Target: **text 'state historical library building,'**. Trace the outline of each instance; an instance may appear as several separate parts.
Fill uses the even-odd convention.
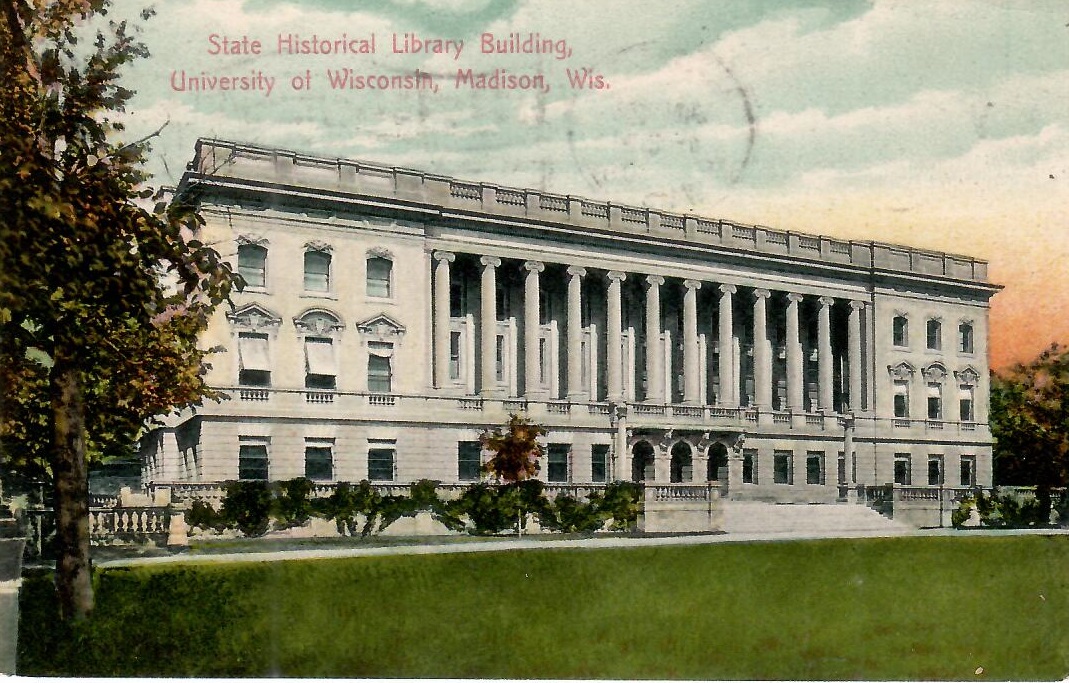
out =
[[[989,298],[1000,288],[988,282],[985,261],[872,241],[847,241],[443,176],[419,171],[202,139],[180,189],[197,187],[205,234],[248,283],[212,321],[203,344],[226,349],[212,357],[208,381],[231,397],[181,415],[143,441],[143,480],[158,485],[245,479],[342,481],[405,484],[424,478],[455,485],[480,478],[480,433],[519,413],[548,429],[539,476],[550,487],[622,480],[707,486],[727,500],[831,504],[866,486],[990,487],[993,443],[987,421],[989,382],[987,354]]]

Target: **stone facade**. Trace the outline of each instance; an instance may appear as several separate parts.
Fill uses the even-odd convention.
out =
[[[478,479],[479,433],[521,412],[549,429],[539,478],[555,483],[586,484],[625,478],[664,483],[714,483],[728,499],[830,503],[863,486],[991,486],[991,438],[988,426],[988,304],[998,287],[988,282],[984,261],[869,241],[847,241],[433,175],[416,171],[202,139],[179,191],[197,188],[205,223],[203,239],[217,246],[249,282],[231,310],[218,312],[203,343],[227,349],[213,358],[208,380],[231,399],[205,405],[150,435],[143,445],[145,481],[156,484],[253,478],[406,483],[423,477],[453,484]]]

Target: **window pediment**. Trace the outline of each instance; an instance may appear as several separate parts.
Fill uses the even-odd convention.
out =
[[[964,369],[954,372],[954,376],[960,384],[974,386],[976,385],[980,377],[980,373],[970,366],[966,366]]]
[[[406,331],[405,327],[383,312],[364,321],[357,323],[356,327],[364,338],[365,342],[372,341],[400,342]]]
[[[345,326],[335,314],[324,309],[310,309],[292,320],[299,333],[305,334],[335,336],[343,330]]]
[[[382,258],[390,261],[394,261],[394,256],[390,250],[382,247],[372,247],[366,250],[366,258]]]
[[[269,331],[276,330],[281,325],[282,319],[269,310],[257,303],[249,303],[226,314],[231,325],[240,330]]]
[[[906,361],[903,361],[895,365],[888,365],[888,370],[892,377],[896,379],[910,379],[916,371],[915,367]]]
[[[333,252],[333,247],[328,243],[316,240],[313,240],[305,243],[304,247],[306,251],[319,252],[329,254]]]
[[[923,374],[926,380],[930,382],[942,382],[948,374],[946,367],[941,362],[934,362],[923,369]]]
[[[266,248],[269,244],[269,240],[265,237],[247,234],[240,234],[234,239],[238,245],[250,245],[264,247]]]

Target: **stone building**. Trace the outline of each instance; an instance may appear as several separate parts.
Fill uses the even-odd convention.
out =
[[[231,310],[218,312],[203,343],[226,349],[212,358],[209,381],[231,397],[184,415],[146,440],[144,473],[147,483],[212,482],[235,479],[407,482],[423,478],[455,483],[479,479],[479,433],[520,412],[549,429],[539,477],[550,483],[586,484],[623,479],[662,483],[715,483],[730,499],[831,503],[864,486],[942,487],[991,486],[987,351],[989,299],[996,291],[983,260],[876,242],[841,240],[384,166],[202,139],[179,190],[197,188],[208,240],[235,265],[248,283]]]

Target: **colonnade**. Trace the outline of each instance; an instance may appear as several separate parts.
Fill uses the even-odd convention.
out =
[[[741,296],[737,285],[688,279],[682,281],[682,403],[700,405],[706,401],[702,393],[702,358],[698,322],[698,292],[704,287],[716,287],[717,328],[720,346],[717,368],[720,389],[715,404],[729,408],[740,407],[740,361],[733,349],[735,338],[735,297]],[[867,304],[860,300],[838,300],[830,296],[814,297],[818,306],[816,352],[818,389],[816,409],[827,412],[834,409],[834,378],[832,336],[832,307],[848,305],[845,403],[856,410],[864,408],[862,313]],[[587,396],[587,400],[623,401],[623,283],[630,278],[643,278],[646,341],[662,339],[661,292],[665,277],[608,270],[605,274],[605,396]],[[540,277],[547,268],[541,261],[529,260],[522,263],[523,287],[523,331],[521,356],[524,364],[522,395],[535,400],[547,398],[540,365]],[[433,380],[436,388],[449,387],[451,265],[457,260],[454,252],[433,251]],[[481,393],[492,393],[490,378],[496,377],[497,279],[502,260],[494,255],[479,258],[479,367]],[[583,278],[594,277],[587,269],[575,265],[566,267],[566,398],[586,396],[581,369],[583,290]],[[773,349],[769,334],[769,307],[773,291],[754,286],[752,296],[754,406],[771,409],[773,402]],[[785,302],[786,405],[781,408],[803,412],[805,383],[800,307],[809,295],[787,291],[775,300]],[[672,403],[672,396],[665,396],[665,352],[662,344],[645,343],[646,403]]]

